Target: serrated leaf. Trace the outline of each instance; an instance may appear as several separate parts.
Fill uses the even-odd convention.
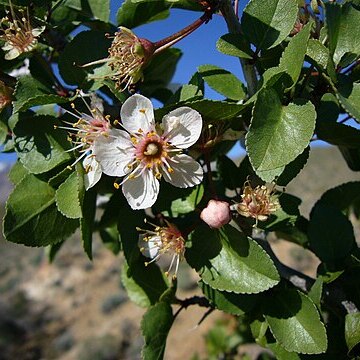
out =
[[[256,305],[258,301],[257,295],[240,294],[236,294],[217,290],[212,288],[208,285],[201,281],[199,285],[207,299],[211,302],[210,303],[218,309],[230,314],[237,315],[243,315],[251,311]]]
[[[109,57],[108,56],[108,48],[110,47],[111,43],[110,39],[106,38],[105,32],[101,31],[90,30],[88,31],[83,31],[76,35],[66,46],[59,56],[59,70],[61,75],[65,82],[71,85],[77,85],[82,87],[90,85],[86,84],[87,80],[87,74],[93,72],[93,67],[87,67],[86,69],[79,67],[93,61]]]
[[[327,338],[325,328],[323,324],[320,320],[319,314],[315,306],[307,296],[297,290],[287,289],[283,289],[281,292],[273,293],[271,297],[271,301],[264,301],[264,306],[265,310],[264,314],[265,318],[268,323],[272,333],[279,344],[284,347],[287,351],[305,354],[317,354],[325,352],[327,348]]]
[[[287,165],[303,152],[309,143],[314,131],[316,114],[314,106],[309,102],[304,104],[298,103],[291,103],[285,107],[281,104],[279,96],[275,90],[271,88],[264,88],[259,94],[256,101],[250,127],[246,137],[246,145],[251,163],[255,171],[261,176],[261,171],[277,170],[279,176],[283,170],[281,167]]]
[[[214,65],[202,65],[198,67],[198,71],[204,80],[212,89],[230,99],[235,100],[239,100],[243,99],[246,95],[242,82],[234,75],[228,71]]]
[[[226,225],[219,230],[213,230],[206,226],[198,227],[191,236],[191,247],[187,249],[185,255],[188,262],[199,274],[203,281],[214,289],[238,293],[251,294],[262,292],[276,285],[279,281],[279,275],[272,261],[265,251],[252,239],[248,238],[230,225]]]
[[[341,146],[360,149],[360,130],[347,125],[335,122],[319,122],[316,127],[316,132],[319,139],[327,142],[333,145]]]
[[[80,186],[78,176],[76,170],[70,174],[70,175],[59,187],[56,191],[55,197],[57,209],[65,216],[69,218],[74,219],[82,217],[82,211],[81,204],[79,196],[79,188]]]
[[[328,48],[324,45],[323,46],[322,42],[316,39],[309,39],[307,48],[306,53],[307,56],[314,62],[315,62],[316,66],[320,67],[320,69],[326,69],[328,63],[329,57],[329,52]]]
[[[244,10],[241,21],[243,32],[247,39],[251,42],[259,49],[267,49],[275,46],[281,43],[286,38],[293,28],[297,17],[298,11],[297,1],[293,0],[251,0]]]
[[[326,4],[326,10],[327,14],[326,18],[330,44],[331,45],[330,49],[333,54],[333,58],[335,65],[339,64],[344,67],[347,66],[359,57],[360,53],[360,39],[353,34],[360,32],[360,11],[350,3],[340,6],[333,4]]]
[[[110,0],[100,0],[102,1],[94,0],[87,0],[89,6],[93,17],[105,22],[109,22],[110,10]]]
[[[337,90],[336,95],[339,101],[344,109],[349,115],[353,117],[360,123],[360,83],[343,82],[345,83],[341,84]]]
[[[69,147],[66,132],[54,128],[55,122],[53,117],[44,115],[40,115],[30,117],[21,115],[14,129],[14,141],[15,149],[20,160],[25,167],[31,172],[37,174],[46,172],[65,162],[69,161],[71,157],[69,153],[64,150]]]
[[[308,41],[310,34],[312,23],[310,22],[296,35],[291,39],[288,45],[285,49],[280,61],[279,67],[280,71],[286,71],[286,73],[290,75],[294,84],[296,83],[300,75],[302,69]]]
[[[25,168],[19,160],[17,160],[14,164],[10,170],[8,174],[9,180],[15,185],[17,185],[25,176],[29,174],[28,170]]]
[[[131,28],[154,21],[167,18],[169,16],[169,12],[170,4],[163,0],[155,1],[134,2],[131,0],[125,0],[122,4],[117,13],[117,21],[118,25],[126,27],[131,29]]]
[[[3,229],[5,238],[9,241],[22,244],[29,246],[44,246],[57,243],[65,239],[74,232],[78,225],[78,221],[64,217],[57,209],[55,203],[55,190],[45,182],[37,178],[33,175],[29,174],[19,182],[10,195],[6,205],[6,213],[4,218]]]
[[[359,354],[360,334],[359,330],[360,328],[360,312],[355,312],[357,313],[350,313],[345,316],[345,337],[346,343],[348,347],[349,352],[348,355],[352,357],[352,356],[357,355]]]
[[[246,59],[252,59],[252,52],[250,48],[249,44],[244,38],[244,37],[238,34],[233,34],[229,33],[222,36],[219,39],[216,44],[217,50],[222,53],[228,55]]]
[[[97,194],[93,189],[89,189],[83,196],[79,196],[83,198],[81,203],[82,207],[81,211],[83,216],[80,219],[80,226],[82,241],[83,248],[89,259],[92,260],[92,238],[94,226],[94,222],[96,211],[96,198]],[[83,182],[80,186],[83,190],[84,187]]]
[[[48,88],[28,74],[19,78],[15,89],[14,96],[16,100],[13,102],[14,108],[14,112],[24,111],[34,106],[49,104],[62,103],[68,102],[70,99],[65,97],[59,96],[54,93]]]
[[[171,305],[165,302],[161,302],[149,308],[147,312],[145,313],[141,322],[141,328],[145,343],[142,352],[142,358],[145,360],[158,360],[163,359],[166,344],[166,340],[174,319],[173,318]]]
[[[352,248],[356,245],[352,224],[342,212],[336,208],[323,203],[320,200],[314,207],[311,212],[308,234],[311,250],[323,261],[332,264],[343,260],[350,255]]]

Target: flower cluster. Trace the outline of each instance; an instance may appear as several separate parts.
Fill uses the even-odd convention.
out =
[[[265,221],[273,212],[277,211],[280,207],[278,196],[274,194],[274,186],[259,185],[254,188],[253,189],[251,185],[248,180],[245,184],[241,197],[242,201],[235,207],[238,213],[243,216],[247,217],[251,217],[255,219],[257,224],[258,221]]]
[[[30,22],[28,11],[26,15],[22,12],[20,17],[17,16],[13,10],[11,5],[11,13],[4,17],[0,21],[0,39],[4,41],[5,45],[1,48],[6,52],[5,57],[6,60],[10,60],[14,59],[23,53],[31,51],[37,44],[39,35],[44,31],[45,27],[33,28]]]
[[[193,145],[199,138],[202,127],[202,118],[198,112],[188,107],[181,107],[172,111],[163,118],[161,125],[155,125],[153,107],[149,99],[141,95],[135,94],[126,100],[121,109],[121,119],[124,130],[114,129],[110,130],[109,135],[94,143],[93,152],[104,173],[110,176],[124,177],[119,186],[122,186],[123,193],[132,209],[142,209],[150,207],[155,203],[159,192],[159,181],[162,177],[168,182],[177,187],[185,188],[197,185],[202,181],[203,171],[200,164],[182,151]]]
[[[151,263],[156,261],[166,254],[172,258],[168,269],[165,273],[167,277],[175,264],[175,269],[173,277],[174,279],[176,278],[180,261],[183,259],[185,250],[185,241],[179,229],[174,225],[165,220],[167,226],[162,227],[154,225],[154,230],[146,230],[138,228],[137,230],[143,232],[139,238],[140,250],[145,256],[152,259],[151,261],[145,263],[146,266]]]

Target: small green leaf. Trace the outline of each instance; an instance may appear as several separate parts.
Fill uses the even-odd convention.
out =
[[[19,160],[17,160],[10,170],[8,175],[11,182],[15,185],[17,185],[25,176],[29,174],[28,170],[25,168]]]
[[[307,48],[306,53],[307,56],[314,62],[316,66],[323,70],[324,69],[326,69],[328,63],[329,57],[329,52],[328,48],[324,45],[323,46],[322,42],[316,39],[309,39]]]
[[[94,0],[87,0],[93,17],[105,22],[109,22],[110,10],[110,0],[100,0],[102,1]]]
[[[218,290],[247,294],[252,294],[264,291],[276,285],[279,281],[279,275],[272,261],[265,251],[252,239],[248,238],[230,225],[226,225],[219,230],[213,230],[206,226],[202,226],[197,228],[192,235],[191,240],[191,247],[187,249],[185,255],[188,262],[199,274],[203,281],[211,287]]]
[[[114,226],[109,226],[104,228],[100,230],[100,234],[102,241],[106,248],[113,252],[114,255],[120,254],[119,253],[121,249],[120,236],[118,232],[116,224],[115,226],[113,225]]]
[[[44,246],[57,243],[65,239],[74,232],[78,225],[78,221],[66,218],[57,209],[55,203],[55,190],[43,181],[30,174],[25,177],[18,183],[9,197],[6,206],[6,213],[4,219],[3,228],[5,238],[9,241],[23,244],[29,246]]]
[[[144,316],[141,322],[141,328],[145,341],[142,351],[142,358],[146,360],[158,360],[163,359],[166,343],[166,339],[173,323],[173,317],[171,305],[165,302],[161,302],[151,307],[150,307]]]
[[[360,130],[347,125],[335,122],[319,122],[316,127],[316,132],[319,139],[327,142],[333,145],[341,146],[360,149]]]
[[[82,217],[82,211],[81,204],[79,196],[79,181],[78,176],[76,170],[70,174],[70,175],[59,187],[56,191],[55,197],[58,210],[65,216],[69,218],[74,219]]]
[[[273,293],[270,298],[264,301],[265,318],[268,323],[272,333],[279,344],[290,352],[295,352],[305,354],[317,354],[325,352],[327,348],[327,338],[325,328],[323,324],[320,320],[319,314],[315,306],[307,296],[298,291],[290,289],[284,289],[280,292]]]
[[[237,315],[243,315],[251,311],[256,305],[258,301],[257,295],[239,294],[230,293],[225,291],[220,291],[212,288],[208,285],[201,281],[199,285],[203,292],[206,297],[211,303],[214,306],[218,309],[230,314]]]
[[[30,75],[26,75],[19,77],[15,90],[14,95],[16,100],[14,102],[14,112],[24,111],[34,106],[49,104],[60,103],[64,103],[69,101],[69,98],[59,96],[54,93],[49,89]]]
[[[286,106],[282,105],[278,94],[273,88],[264,88],[259,94],[256,101],[250,127],[246,137],[246,145],[250,160],[255,171],[261,176],[261,171],[266,171],[278,169],[274,174],[280,175],[283,170],[282,167],[288,164],[301,154],[308,145],[313,134],[316,114],[314,106],[310,102],[304,103],[291,103]]]
[[[335,95],[331,93],[325,93],[322,97],[321,99],[319,108],[317,110],[317,122],[336,122],[339,116],[340,110],[339,102],[338,101]]]
[[[117,21],[118,25],[126,27],[131,29],[140,25],[167,18],[169,16],[169,12],[170,4],[163,0],[155,1],[151,1],[135,2],[131,0],[125,0],[122,4],[117,13]]]
[[[196,207],[200,202],[203,196],[204,192],[204,187],[201,185],[195,187],[187,197],[183,198],[178,198],[172,202],[171,207],[171,212],[174,217],[179,215],[180,214],[185,214],[195,210]]]
[[[15,149],[22,164],[31,172],[37,174],[46,172],[65,162],[69,161],[71,157],[69,153],[65,151],[69,146],[66,132],[58,129],[54,129],[55,122],[53,117],[44,115],[33,116],[29,117],[24,115],[20,116],[19,120],[14,129],[14,139]]]
[[[336,95],[340,103],[344,109],[349,115],[353,117],[360,123],[360,83],[353,83],[349,81],[345,82],[341,83],[337,90]]]
[[[360,325],[360,312],[355,312],[357,313],[350,313],[346,315],[345,320],[345,338],[349,351],[348,355],[350,356],[359,355],[360,345],[360,331],[359,333]]]
[[[311,212],[308,234],[311,248],[318,257],[323,261],[327,263],[336,263],[345,259],[350,253],[353,247],[356,244],[352,225],[345,215],[342,214],[341,211],[336,208],[323,203],[320,200],[314,207]]]
[[[168,104],[181,102],[198,100],[202,98],[203,98],[203,93],[198,87],[198,86],[190,84],[186,84],[182,86],[171,96],[171,97],[167,103]]]
[[[309,298],[312,300],[319,310],[320,312],[321,308],[321,301],[323,289],[323,281],[322,277],[318,277],[315,282],[312,286],[308,294]]]
[[[202,65],[197,68],[199,73],[207,84],[214,90],[230,99],[235,100],[241,100],[246,96],[242,82],[234,75],[228,71],[214,65]]]
[[[218,51],[224,54],[241,58],[248,59],[252,59],[252,55],[253,55],[248,42],[244,38],[244,37],[238,34],[233,34],[229,33],[224,35],[217,41],[216,46]]]
[[[244,10],[241,22],[244,33],[247,39],[257,47],[257,49],[267,49],[275,46],[281,43],[286,38],[293,28],[298,14],[298,8],[297,1],[293,0],[251,0]]]

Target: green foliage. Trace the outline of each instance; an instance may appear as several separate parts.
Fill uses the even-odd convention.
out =
[[[360,171],[360,131],[349,120],[360,121],[360,2],[356,0],[337,2],[282,0],[248,0],[239,20],[232,1],[152,0],[125,0],[119,5],[115,24],[110,23],[110,0],[31,1],[12,0],[14,11],[29,6],[30,25],[45,27],[35,48],[25,47],[17,59],[5,60],[5,50],[0,50],[0,139],[2,152],[16,153],[17,160],[8,174],[14,188],[7,199],[2,231],[7,241],[28,246],[47,246],[48,260],[53,261],[60,248],[78,227],[84,252],[92,260],[94,235],[99,235],[103,245],[117,255],[124,254],[121,279],[130,299],[146,310],[141,326],[145,344],[142,355],[144,359],[164,359],[167,336],[176,318],[172,306],[180,306],[179,311],[195,304],[205,308],[205,317],[212,311],[225,311],[230,322],[216,325],[205,337],[209,359],[237,357],[239,344],[255,342],[273,354],[261,353],[259,359],[297,360],[303,358],[336,359],[359,356],[359,277],[360,251],[356,237],[360,210],[360,182],[356,179],[335,186],[316,198],[306,193],[294,197],[286,187],[301,174],[308,161],[313,139],[337,146],[350,170]],[[244,75],[241,81],[222,64],[197,64],[197,72],[184,84],[172,84],[175,71],[182,67],[182,51],[171,46],[216,17],[219,12],[228,28],[219,39],[213,39],[213,50],[238,59]],[[132,109],[123,105],[134,92],[159,101],[163,105],[155,110],[156,130],[162,134],[165,122],[169,120],[174,128],[160,140],[153,134],[143,134],[142,128],[129,135],[132,142],[123,150],[121,138],[109,155],[120,154],[113,162],[120,172],[135,171],[128,177],[94,173],[106,167],[97,153],[97,141],[115,139],[107,127],[125,131],[121,123],[131,112],[133,125],[146,111],[142,108]],[[118,26],[136,28],[144,24],[155,27],[157,21],[176,14],[177,9],[199,11],[199,19],[194,24],[184,23],[183,30],[164,39],[139,40],[135,43],[125,37],[113,43]],[[312,253],[321,261],[313,278],[282,264],[270,246],[274,238],[292,242]],[[160,191],[150,209],[131,210],[124,193],[145,174],[159,178]],[[180,107],[189,107],[201,114],[203,127],[197,141],[178,158],[172,158],[179,151],[172,147],[172,137],[194,135],[192,119],[185,117],[186,126],[175,117],[161,123],[164,116]],[[176,275],[183,271],[183,260],[199,278],[199,295],[184,300],[177,288]],[[226,206],[223,214],[214,210],[210,220],[200,215],[210,200],[228,202],[231,222],[218,228],[213,222],[229,216]],[[197,183],[189,167],[179,177],[189,177],[189,182],[170,185],[185,156],[192,157],[200,166]],[[232,161],[227,152],[238,140],[242,145],[245,137],[246,157]],[[146,197],[156,185],[155,179],[152,188],[140,185],[134,190]],[[116,59],[115,68],[108,66],[110,46]],[[208,99],[207,88],[214,90],[222,100]],[[258,190],[267,182],[274,185],[273,193]],[[0,0],[1,15],[9,10],[8,1]],[[309,217],[300,205],[308,206],[308,200],[314,205]],[[305,182],[317,182],[323,187],[322,179],[315,174]],[[246,184],[260,192],[244,193]],[[278,209],[272,208],[275,195],[280,205]],[[6,40],[1,29],[2,47]],[[88,178],[95,179],[88,189]],[[25,58],[30,66],[23,68]]]

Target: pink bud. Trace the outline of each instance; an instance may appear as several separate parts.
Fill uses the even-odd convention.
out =
[[[209,200],[207,207],[203,209],[199,217],[212,228],[219,228],[224,225],[230,222],[231,218],[230,209],[229,205],[227,202],[215,200]]]

